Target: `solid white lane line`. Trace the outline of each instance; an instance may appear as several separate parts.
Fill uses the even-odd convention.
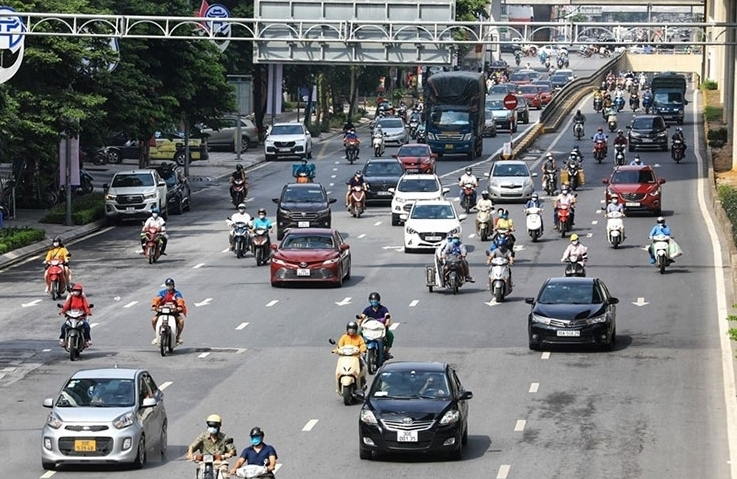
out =
[[[499,468],[498,475],[497,473],[496,479],[507,479],[510,469],[511,465],[501,465]]]
[[[546,360],[550,358],[550,352],[543,352],[541,355],[541,359]]]
[[[374,226],[378,226],[382,224],[382,222],[380,221],[378,221],[374,223]]]
[[[367,235],[365,234],[361,234],[356,237],[360,239],[361,239],[365,237]]]
[[[90,324],[90,328],[92,328],[98,325],[100,323],[90,323],[89,326]]]
[[[248,322],[244,322],[240,324],[234,329],[238,330],[241,330],[248,326],[249,324]]]
[[[129,308],[133,306],[139,302],[137,301],[132,301],[123,306],[123,308]]]
[[[532,382],[528,391],[530,393],[537,393],[539,388],[540,383],[534,382],[533,383]]]
[[[398,322],[394,322],[396,323],[392,323],[389,327],[390,330],[394,330],[401,324]]]
[[[172,385],[174,383],[170,381],[167,381],[163,383],[159,386],[159,389],[163,391],[164,390],[168,387]]]
[[[198,269],[205,265],[205,263],[200,263],[196,265],[192,268],[194,269]]]
[[[41,474],[40,479],[47,479],[52,477],[56,472],[57,471],[47,471],[42,475]]]
[[[273,300],[266,304],[266,307],[270,307],[277,304],[280,301],[278,300]]]
[[[419,302],[419,300],[414,300],[410,302],[409,307],[415,307]]]
[[[515,432],[519,432],[524,431],[525,426],[526,424],[526,420],[517,420],[515,426],[514,430]]]
[[[318,423],[318,419],[310,419],[302,429],[302,431],[308,432],[312,430],[314,426]]]
[[[207,352],[205,352],[198,355],[198,358],[206,358],[211,353]]]

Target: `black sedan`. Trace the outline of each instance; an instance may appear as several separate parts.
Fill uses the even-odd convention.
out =
[[[401,162],[395,158],[374,158],[367,161],[362,171],[364,180],[369,186],[368,192],[366,197],[367,201],[380,201],[391,202],[392,198],[392,194],[387,190],[390,188],[395,188],[399,180],[404,173],[404,169]]]
[[[538,351],[543,345],[562,344],[590,344],[597,345],[610,350],[616,340],[616,305],[620,300],[611,296],[605,284],[599,278],[585,277],[561,277],[557,278],[548,278],[542,286],[536,298],[526,298],[525,302],[533,306],[528,318],[529,349]]]
[[[185,175],[182,168],[177,166],[173,163],[162,162],[162,164],[153,167],[165,181],[167,186],[167,203],[168,211],[174,212],[178,214],[191,210],[191,188]]]
[[[468,437],[468,402],[474,395],[464,389],[453,368],[447,364],[435,362],[391,362],[384,365],[377,373],[367,395],[359,390],[355,396],[365,399],[359,418],[359,454],[361,459],[371,459],[376,453],[446,453],[456,460],[460,460]]]

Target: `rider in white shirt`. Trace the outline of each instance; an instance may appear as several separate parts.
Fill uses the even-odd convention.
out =
[[[233,251],[234,249],[234,225],[239,222],[250,224],[252,218],[246,211],[246,206],[244,203],[240,203],[237,208],[238,208],[238,212],[234,213],[227,221],[226,219],[227,224],[230,228],[229,243],[230,250]]]
[[[146,242],[146,236],[145,232],[147,228],[152,227],[160,228],[161,233],[161,241],[162,241],[160,254],[165,255],[167,254],[165,252],[168,240],[168,235],[166,234],[165,221],[161,216],[160,218],[158,208],[153,208],[151,211],[151,215],[145,222],[141,231],[141,241],[142,253]]]
[[[459,200],[463,200],[464,188],[463,190],[464,185],[468,184],[472,184],[476,188],[478,188],[478,179],[474,176],[472,172],[472,168],[469,167],[465,169],[465,173],[459,178],[458,186],[460,187],[459,196]],[[475,189],[472,196],[472,204],[476,204],[476,193]]]
[[[559,221],[557,211],[560,205],[566,205],[570,207],[571,224],[573,224],[575,218],[574,214],[576,198],[565,185],[561,190],[560,194],[555,197],[553,203],[553,208],[554,222],[556,229],[559,227]]]

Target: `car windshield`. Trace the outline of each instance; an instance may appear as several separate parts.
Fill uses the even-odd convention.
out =
[[[564,83],[568,81],[568,76],[566,75],[553,75],[550,79],[551,83],[558,83],[562,82]]]
[[[404,128],[404,122],[400,119],[389,118],[385,119],[382,119],[378,122],[382,129],[399,129]]]
[[[493,100],[491,101],[487,101],[485,105],[486,109],[493,110],[501,110],[505,109],[504,105],[502,100]]]
[[[427,146],[403,146],[398,149],[397,156],[401,157],[404,156],[431,156]]]
[[[653,117],[649,118],[634,118],[632,125],[632,129],[639,130],[657,130],[664,129],[665,127],[661,118],[657,117]]]
[[[55,403],[55,407],[130,407],[134,405],[134,385],[133,380],[129,379],[106,378],[102,379],[86,379],[71,379],[62,390]]]
[[[513,73],[510,77],[510,81],[529,81],[531,77],[527,74],[523,73]]]
[[[275,125],[269,134],[277,136],[278,135],[302,135],[303,131],[302,126],[297,124],[298,125]]]
[[[467,125],[469,122],[469,111],[440,110],[435,109],[431,115],[431,120],[433,124],[438,125],[452,126],[455,125]]]
[[[528,177],[529,173],[525,165],[518,164],[514,164],[510,165],[501,163],[497,163],[494,168],[492,172],[492,177]]]
[[[655,92],[653,99],[654,103],[661,104],[682,103],[682,97],[681,93],[677,92]]]
[[[593,283],[580,283],[576,284],[551,282],[546,285],[540,294],[537,302],[541,304],[599,304],[603,302],[601,292],[595,287]]]
[[[327,235],[312,235],[292,234],[285,237],[280,247],[282,249],[294,250],[297,249],[334,249],[334,243],[332,237]]]
[[[654,184],[656,181],[653,172],[649,170],[627,170],[623,171],[615,171],[610,182],[613,184],[628,184],[647,183]]]
[[[440,190],[440,186],[436,179],[405,179],[397,185],[397,190],[401,192],[436,192]]]
[[[124,187],[135,187],[154,186],[154,180],[151,174],[140,173],[142,174],[117,174],[114,178],[111,187],[115,188]]]
[[[403,173],[403,169],[400,163],[394,162],[385,162],[375,163],[369,162],[364,171],[364,176],[367,177],[394,176],[401,176]]]
[[[438,372],[427,372],[408,370],[410,371],[396,371],[384,372],[377,377],[374,381],[369,396],[376,398],[397,399],[428,398],[436,398],[441,399],[450,397],[450,388],[445,374]]]
[[[509,89],[509,87],[505,85],[501,84],[503,85],[493,85],[489,91],[490,94],[504,94],[508,93]]]
[[[282,196],[282,202],[311,203],[322,203],[326,202],[325,196],[321,188],[310,187],[306,188],[298,187],[287,187]]]
[[[551,89],[550,85],[544,84],[536,84],[537,89],[541,92],[550,92],[551,90]]]
[[[413,219],[455,219],[455,213],[453,207],[448,204],[421,205],[417,204],[412,210],[411,217]]]

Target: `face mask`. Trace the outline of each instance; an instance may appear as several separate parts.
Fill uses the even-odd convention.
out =
[[[59,248],[60,244],[61,243],[56,242],[52,243],[53,247],[57,248],[58,246]]]
[[[261,219],[265,219],[267,217],[264,215],[259,215],[260,220]]]
[[[152,218],[157,219],[158,217],[158,213],[152,213]]]
[[[575,246],[576,246],[580,243],[577,241],[573,241],[571,244]]]
[[[208,427],[207,431],[208,431],[209,434],[214,435],[218,433],[219,432],[219,428],[215,427]]]
[[[379,305],[379,301],[375,300],[370,300],[370,305],[373,307],[378,307]]]
[[[262,441],[261,437],[257,436],[253,437],[251,437],[251,444],[254,446],[260,445]]]
[[[80,296],[81,295],[81,291],[75,290],[76,291],[72,291],[72,294],[76,296]]]

